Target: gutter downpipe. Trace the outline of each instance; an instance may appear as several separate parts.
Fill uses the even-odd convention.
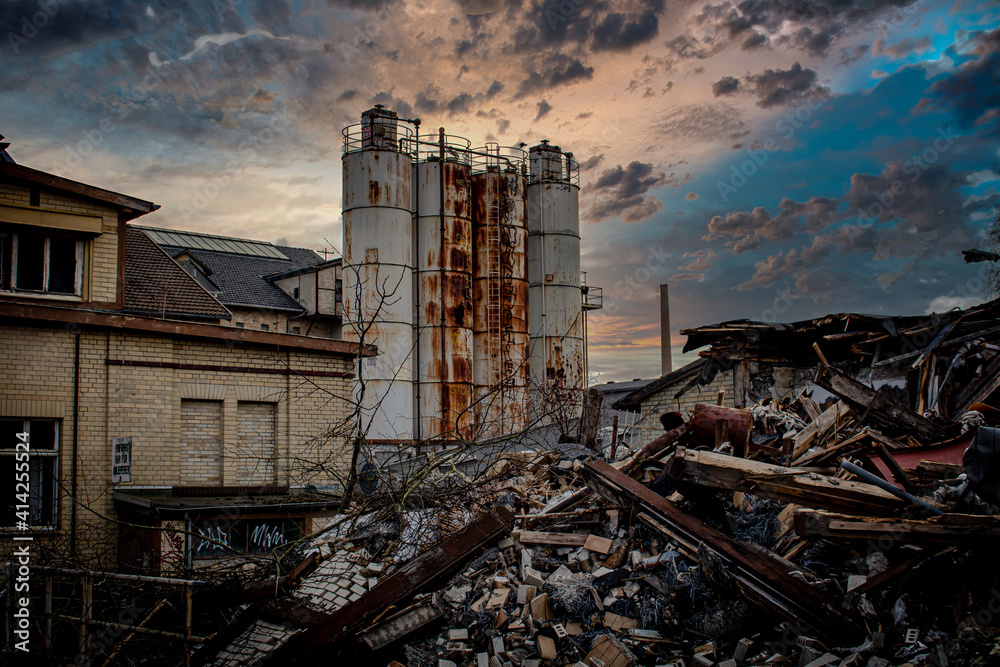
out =
[[[73,411],[73,433],[72,440],[73,450],[71,468],[71,488],[70,549],[71,557],[75,558],[77,554],[77,501],[78,479],[78,445],[79,423],[79,385],[80,363],[80,331],[76,330],[74,334],[75,343],[74,358],[74,388]]]

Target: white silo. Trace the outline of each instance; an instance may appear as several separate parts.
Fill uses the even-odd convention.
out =
[[[527,187],[528,263],[528,296],[531,378],[533,386],[561,392],[557,400],[577,400],[575,393],[585,387],[584,369],[586,352],[584,344],[584,320],[582,311],[579,206],[579,167],[570,154],[544,141],[529,150],[529,181]]]
[[[399,123],[396,113],[382,109],[380,105],[363,113],[361,123],[344,128],[343,181],[343,224],[344,248],[343,279],[344,339],[378,347],[378,356],[364,358],[356,367],[355,396],[360,402],[360,428],[370,442],[409,442],[414,438],[413,353],[414,348],[413,309],[411,182],[410,128]]]

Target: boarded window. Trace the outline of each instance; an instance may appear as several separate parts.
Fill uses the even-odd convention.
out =
[[[275,483],[275,461],[276,457],[275,438],[275,404],[271,403],[240,401],[237,409],[238,432],[237,471],[238,479],[236,483],[240,485],[266,485]]]
[[[220,485],[222,480],[221,471],[222,429],[222,401],[182,400],[181,405],[182,426],[181,431],[182,444],[181,453],[181,484],[197,486],[204,485]]]

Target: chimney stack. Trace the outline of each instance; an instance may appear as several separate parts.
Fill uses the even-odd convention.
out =
[[[666,375],[672,372],[672,364],[670,334],[669,301],[668,294],[668,285],[660,284],[660,317],[661,339],[661,375]]]

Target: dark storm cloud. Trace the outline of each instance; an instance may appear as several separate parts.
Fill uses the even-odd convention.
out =
[[[600,174],[593,186],[597,201],[589,213],[591,220],[597,222],[616,217],[627,223],[642,221],[663,210],[663,204],[656,198],[645,193],[666,185],[668,180],[664,173],[654,171],[651,164],[633,161],[626,168],[619,165]]]
[[[924,161],[918,156],[916,160],[888,163],[880,175],[856,173],[850,178],[850,189],[842,199],[848,204],[848,214],[862,216],[872,223],[882,223],[902,218],[920,232],[934,231],[944,235],[967,227],[969,210],[963,204],[964,198],[957,189],[967,181],[965,172],[953,172],[945,163]]]
[[[134,10],[130,10],[120,2],[107,3],[99,0],[82,0],[70,3],[53,2],[44,9],[37,0],[10,0],[0,4],[0,32],[3,36],[3,52],[8,55],[31,55],[41,57],[51,57],[65,52],[88,47],[102,41],[122,39],[131,33]]]
[[[763,108],[769,108],[795,102],[809,96],[819,95],[825,98],[828,94],[828,89],[817,84],[817,75],[815,71],[803,67],[797,62],[788,70],[774,69],[768,69],[758,74],[748,75],[745,79],[747,86],[753,90],[757,97],[757,105]]]
[[[735,288],[743,291],[769,287],[784,278],[795,277],[797,288],[807,293],[829,289],[828,281],[806,279],[808,274],[836,268],[833,264],[822,264],[831,254],[868,256],[874,260],[936,257],[968,246],[977,235],[969,215],[989,211],[997,197],[968,198],[960,190],[968,181],[968,172],[952,170],[941,158],[952,148],[944,134],[929,142],[930,148],[908,160],[888,163],[880,174],[856,173],[851,176],[849,190],[840,198],[814,197],[802,203],[785,197],[774,215],[763,207],[713,216],[703,240],[729,239],[733,254],[759,249],[763,240],[788,240],[803,232],[815,235],[809,245],[772,254],[755,263],[753,276]],[[965,138],[969,145],[977,143],[977,138]]]
[[[657,11],[662,10],[662,3],[658,8],[649,10],[633,21],[629,21],[625,15],[617,12],[609,14],[594,28],[592,47],[596,51],[608,50],[613,51],[620,51],[627,50],[652,39],[658,34],[659,22]]]
[[[594,68],[586,66],[578,59],[562,54],[558,54],[552,57],[543,59],[540,67],[530,69],[527,78],[520,83],[515,98],[517,99],[556,87],[590,79],[593,77]]]
[[[425,114],[446,113],[450,116],[469,113],[478,105],[496,96],[503,89],[503,85],[495,80],[486,91],[473,94],[466,92],[462,92],[447,100],[445,94],[437,86],[429,85],[422,91],[417,94],[414,101],[413,108],[419,113]],[[487,115],[484,111],[481,115]]]
[[[514,48],[516,53],[533,53],[561,46],[584,46],[593,51],[624,51],[652,40],[659,34],[659,16],[665,9],[665,0],[644,0],[630,4],[627,8],[615,7],[609,2],[586,3],[581,0],[542,0],[523,5],[517,20],[524,21],[514,33]]]
[[[593,155],[584,162],[580,164],[580,171],[587,171],[591,169],[596,168],[602,162],[604,158],[604,154],[602,153],[600,154]]]
[[[535,118],[536,122],[549,114],[553,107],[544,99],[537,103],[538,112]]]
[[[912,14],[915,18],[921,10],[916,0],[791,0],[745,0],[740,1],[724,1],[717,4],[705,4],[701,12],[692,19],[684,32],[668,41],[667,46],[681,58],[707,58],[725,49],[732,44],[739,44],[744,51],[761,48],[770,43],[801,50],[818,57],[826,56],[840,37],[871,25],[874,20],[891,20],[895,23],[902,23]]]
[[[748,51],[756,50],[756,49],[761,48],[768,44],[768,39],[763,33],[755,32],[745,39],[741,45],[741,50]]]
[[[950,109],[957,115],[960,124],[967,128],[1000,125],[1000,117],[997,112],[1000,107],[1000,28],[988,33],[980,32],[970,34],[964,57],[955,55],[953,46],[948,53],[955,59],[966,60],[954,71],[932,85],[929,92],[933,102],[942,107]]]
[[[824,197],[815,197],[805,202],[798,202],[788,198],[783,198],[779,205],[778,213],[773,216],[765,207],[756,207],[751,212],[735,211],[713,217],[708,224],[708,233],[702,239],[707,240],[714,240],[727,237],[737,239],[733,244],[733,253],[738,254],[759,248],[761,239],[774,240],[788,240],[801,231],[816,234],[830,225],[843,219],[844,215],[837,213],[841,200]]]
[[[778,40],[777,44],[781,45],[786,43],[793,48],[804,51],[813,56],[824,57],[828,54],[833,42],[841,31],[838,27],[831,28],[815,29],[808,26],[803,26],[795,31],[785,40]]]
[[[714,96],[717,97],[724,95],[729,95],[733,94],[739,90],[740,84],[739,80],[736,78],[731,76],[727,76],[712,84],[712,91]]]
[[[504,90],[504,84],[499,81],[494,80],[486,91],[485,95],[487,99],[491,99]]]

